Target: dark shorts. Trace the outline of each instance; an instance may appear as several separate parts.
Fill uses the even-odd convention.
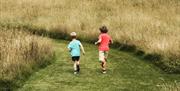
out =
[[[72,61],[79,61],[80,57],[81,56],[73,56],[72,59]]]

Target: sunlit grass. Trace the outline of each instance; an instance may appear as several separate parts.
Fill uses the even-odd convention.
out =
[[[67,41],[58,40],[59,41],[55,40],[57,41],[54,41],[54,46],[56,50],[56,54],[57,58],[56,62],[55,62],[44,69],[41,70],[32,75],[22,88],[18,89],[18,91],[86,91],[84,90],[91,91],[179,91],[176,89],[180,86],[179,79],[180,75],[171,74],[167,74],[165,73],[157,67],[151,64],[150,64],[144,60],[141,60],[128,53],[117,51],[119,50],[111,49],[109,56],[108,63],[108,67],[107,74],[102,74],[100,69],[100,65],[98,59],[98,48],[93,45],[83,43],[84,46],[86,51],[86,55],[84,56],[82,55],[80,60],[81,64],[81,71],[79,75],[74,75],[73,72],[73,63],[71,60],[71,58],[67,48],[66,47],[68,43]],[[176,80],[176,85],[174,85],[174,84]]]

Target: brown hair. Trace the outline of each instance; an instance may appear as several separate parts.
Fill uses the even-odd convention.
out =
[[[107,27],[105,26],[103,26],[99,28],[100,32],[103,33],[107,33],[108,31]]]

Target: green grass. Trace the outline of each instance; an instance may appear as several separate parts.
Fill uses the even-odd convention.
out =
[[[93,45],[83,43],[85,47],[86,53],[86,55],[81,57],[81,73],[78,75],[74,75],[73,72],[72,62],[69,54],[66,48],[66,47],[68,43],[67,41],[63,41],[55,40],[54,42],[54,46],[56,49],[56,53],[57,59],[54,63],[43,69],[35,73],[27,80],[22,88],[19,88],[18,91],[174,91],[178,89],[176,87],[180,86],[180,75],[171,74],[167,74],[162,71],[157,67],[150,63],[133,56],[133,55],[113,49],[110,52],[108,63],[108,69],[107,74],[103,74],[100,72],[100,68],[98,60],[98,52],[97,48]]]

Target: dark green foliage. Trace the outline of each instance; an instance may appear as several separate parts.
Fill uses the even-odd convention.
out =
[[[157,61],[161,60],[161,55],[155,53],[153,54],[145,54],[144,59],[152,61]]]

